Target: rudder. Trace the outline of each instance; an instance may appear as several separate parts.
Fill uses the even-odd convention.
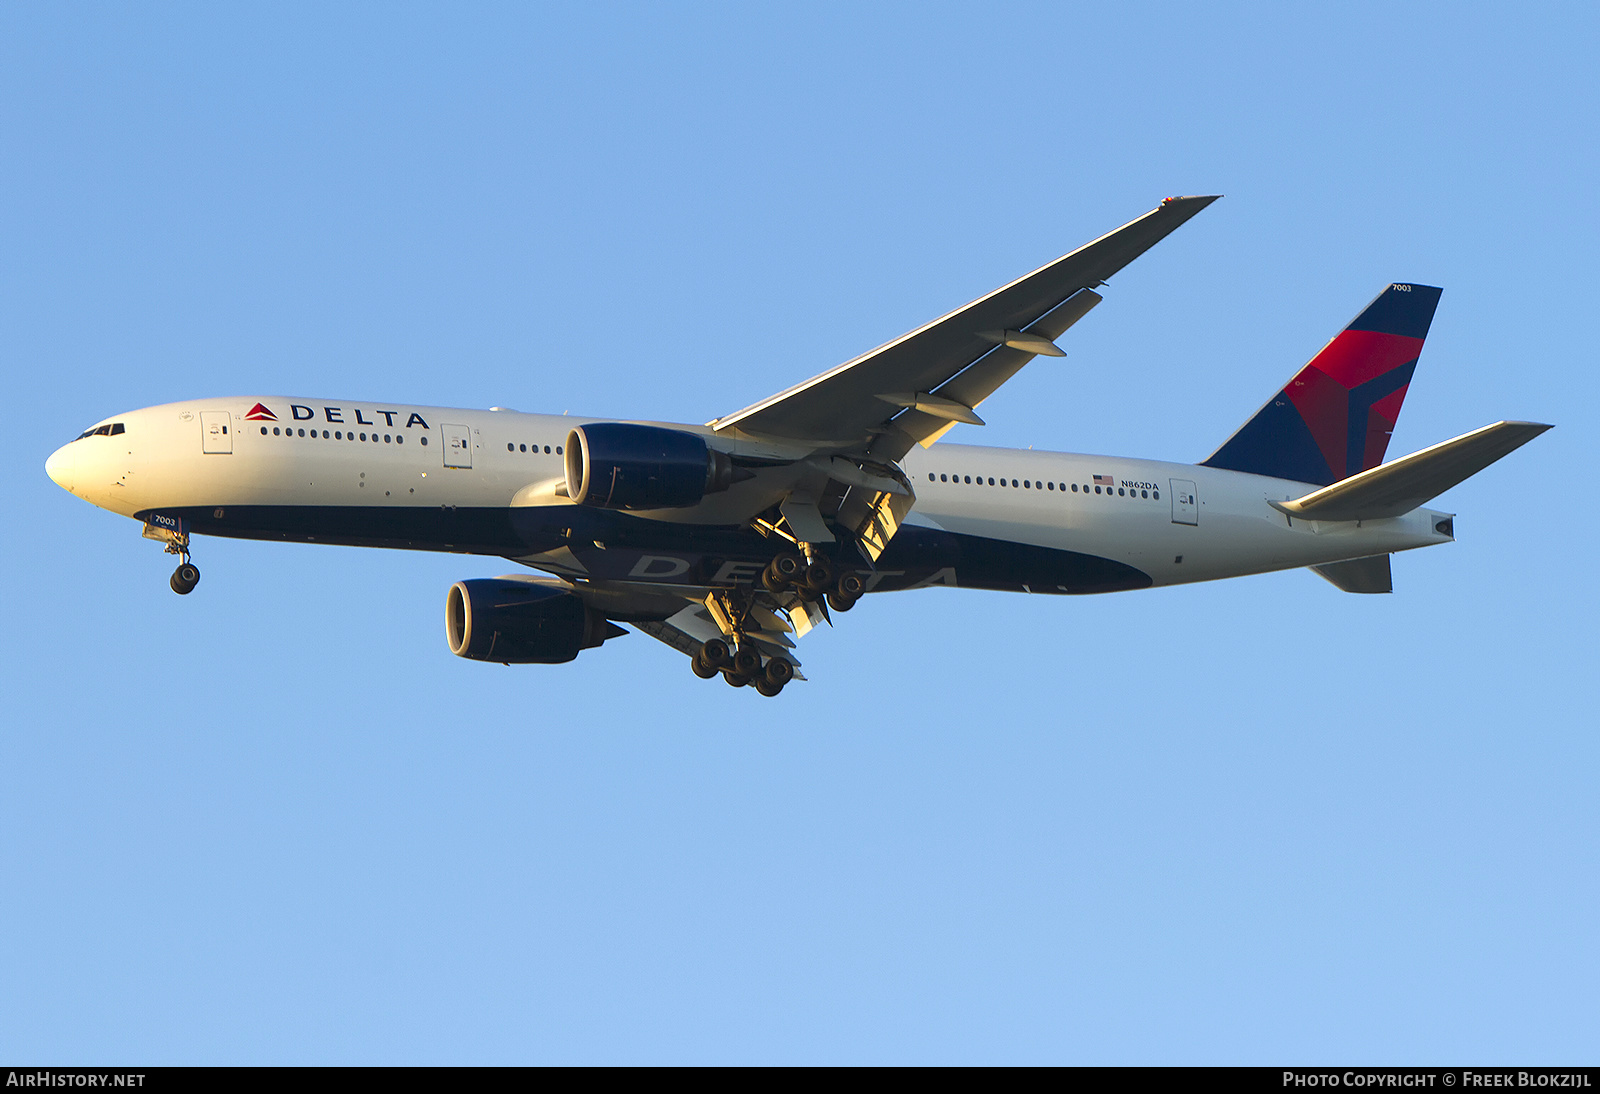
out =
[[[1385,289],[1202,465],[1327,486],[1381,464],[1442,291],[1439,287],[1395,283]]]

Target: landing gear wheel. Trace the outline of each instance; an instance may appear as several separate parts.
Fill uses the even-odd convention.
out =
[[[691,667],[695,675],[703,679],[709,679],[717,675],[720,670],[716,667],[706,664],[701,655],[697,654],[691,660]]]
[[[751,682],[750,677],[735,672],[731,669],[725,669],[721,671],[728,685],[735,687],[742,687],[747,685]]]
[[[798,555],[791,552],[784,552],[775,557],[762,573],[762,584],[771,593],[779,593],[798,580],[805,568],[804,560]]]
[[[774,697],[780,693],[783,688],[783,684],[775,684],[765,677],[760,677],[755,682],[756,690],[762,695],[768,697]]]
[[[824,557],[819,557],[806,568],[804,579],[804,584],[812,591],[819,594],[829,589],[834,585],[836,578],[836,571],[831,561]]]
[[[720,639],[712,639],[704,643],[698,656],[703,663],[714,670],[719,670],[729,665],[731,660],[729,648],[726,643]]]
[[[732,665],[732,671],[747,678],[753,678],[760,673],[762,666],[761,656],[755,649],[749,646],[741,646],[733,656]]]
[[[792,663],[783,657],[773,657],[767,662],[763,676],[758,682],[758,690],[763,681],[774,690],[770,693],[763,690],[763,694],[774,694],[792,679],[794,675],[794,668]]]
[[[826,597],[828,605],[835,611],[842,612],[850,610],[865,591],[865,583],[859,574],[847,572],[839,576],[833,590],[829,591]]]
[[[200,578],[200,573],[197,567],[187,561],[179,565],[173,573],[169,583],[174,592],[180,595],[188,595],[196,586]]]

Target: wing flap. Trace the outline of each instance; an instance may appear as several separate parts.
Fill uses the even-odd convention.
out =
[[[1010,346],[1002,346],[979,359],[941,386],[932,394],[968,407],[977,407],[1034,358],[1034,353]],[[1079,290],[1032,325],[1025,333],[1037,334],[1052,343],[1104,298],[1090,288]],[[957,423],[918,410],[895,418],[894,427],[916,442],[928,448]]]

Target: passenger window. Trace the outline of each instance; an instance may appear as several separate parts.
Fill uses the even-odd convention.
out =
[[[425,435],[421,439],[420,443],[425,446],[428,444],[428,439]]]

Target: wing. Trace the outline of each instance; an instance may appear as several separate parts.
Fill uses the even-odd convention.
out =
[[[958,421],[981,422],[971,410],[1037,354],[1061,355],[1053,342],[1101,298],[1091,291],[1215,200],[1215,196],[1168,198],[1154,210],[1063,257],[943,317],[810,380],[710,424],[711,428],[853,451],[872,450],[875,455],[897,460],[915,443],[930,444]]]

